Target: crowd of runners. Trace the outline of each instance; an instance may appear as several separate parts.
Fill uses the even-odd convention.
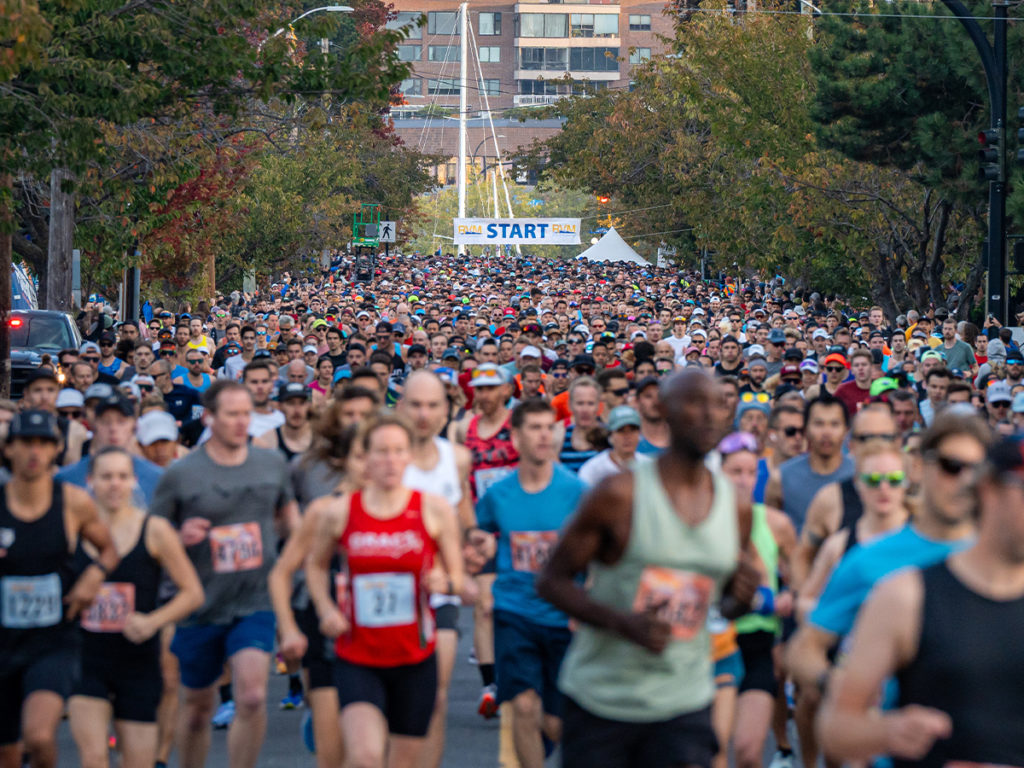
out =
[[[103,301],[89,303],[77,319],[85,341],[32,370],[19,402],[0,401],[0,768],[57,766],[57,729],[66,715],[82,766],[144,768],[205,766],[213,727],[226,727],[230,768],[258,766],[267,722],[269,676],[276,666],[290,677],[284,708],[309,707],[300,734],[319,768],[439,768],[445,749],[445,723],[463,605],[470,606],[482,718],[508,717],[520,768],[539,768],[558,745],[564,768],[756,768],[774,743],[771,768],[850,764],[1024,766],[1024,665],[1012,647],[1024,614],[1024,356],[1010,329],[955,321],[946,307],[889,318],[881,308],[753,277],[706,279],[685,271],[524,258],[447,256],[382,258],[365,281],[347,263],[315,280],[286,276],[255,295],[233,293],[193,307],[146,302],[142,322],[118,322]]]

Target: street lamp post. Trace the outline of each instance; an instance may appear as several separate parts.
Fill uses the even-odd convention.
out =
[[[291,26],[302,19],[314,14],[322,12],[331,13],[350,13],[354,11],[353,7],[341,5],[330,5],[319,7],[306,11],[291,21],[285,26],[280,28],[273,33],[270,37],[276,37],[284,33]]]
[[[987,311],[1005,325],[1008,319],[1006,245],[1006,139],[1007,85],[1007,28],[1008,0],[993,0],[993,42],[989,43],[987,35],[961,0],[941,0],[944,4],[960,21],[977,49],[985,72],[989,94],[990,128],[998,138],[997,174],[989,182],[989,218],[988,237],[985,252],[987,275],[986,295]]]

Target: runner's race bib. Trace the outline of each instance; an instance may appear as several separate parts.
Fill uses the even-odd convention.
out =
[[[476,490],[477,498],[482,498],[490,487],[497,482],[503,479],[516,470],[514,467],[497,467],[486,469],[479,469],[474,472],[474,482]]]
[[[2,592],[2,625],[9,629],[22,629],[50,627],[59,624],[63,616],[62,593],[59,575],[55,573],[35,576],[6,576],[0,579],[0,592]]]
[[[95,600],[82,617],[81,626],[88,631],[98,633],[123,633],[128,616],[135,611],[135,584],[120,582],[103,582]]]
[[[209,532],[213,569],[215,573],[228,573],[252,570],[260,567],[263,563],[263,548],[261,528],[258,523],[249,522],[215,527]]]
[[[416,600],[415,579],[412,573],[377,573],[352,576],[352,590],[354,599],[355,623],[363,628],[379,628],[410,625],[416,621]]]
[[[664,604],[657,612],[657,616],[671,625],[673,639],[685,641],[693,639],[705,624],[710,606],[714,583],[708,575],[662,567],[648,566],[643,570],[633,604],[633,611],[641,612],[657,605]]]
[[[527,531],[523,532],[512,532],[509,537],[513,570],[521,572],[538,573],[546,564],[557,543],[559,535],[557,531]]]

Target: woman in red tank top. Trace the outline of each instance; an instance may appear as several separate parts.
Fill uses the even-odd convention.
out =
[[[326,528],[317,537],[307,568],[308,587],[326,637],[334,638],[337,656],[336,677],[341,709],[340,724],[347,757],[350,764],[383,766],[386,753],[393,768],[411,768],[418,759],[431,718],[436,692],[436,665],[434,655],[434,616],[429,604],[429,593],[458,593],[462,587],[463,568],[454,514],[445,499],[409,489],[401,481],[411,457],[411,430],[399,416],[383,412],[368,423],[361,436],[367,459],[366,486],[337,499],[337,513],[325,519]],[[328,589],[328,565],[336,550],[344,555],[347,567],[338,585],[338,603],[331,600]]]

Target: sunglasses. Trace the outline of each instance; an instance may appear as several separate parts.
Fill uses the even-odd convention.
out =
[[[154,388],[154,385],[144,384],[139,384],[138,386],[141,392],[152,392]]]
[[[873,440],[879,440],[891,442],[896,440],[898,438],[898,434],[894,433],[862,433],[858,434],[851,434],[851,439],[858,442],[863,443]]]
[[[935,463],[940,469],[944,473],[950,476],[957,476],[974,466],[971,463],[935,452],[931,452],[925,455],[925,458]]]
[[[568,371],[559,371],[557,372],[553,372],[550,374],[552,378],[559,379],[564,379],[568,377]]]
[[[833,366],[825,366],[825,370],[828,372],[837,373],[846,371],[846,368],[842,366]]]
[[[82,361],[89,363],[98,363],[100,360],[100,358],[96,356],[82,356]]]
[[[215,316],[219,318],[223,318],[227,316],[226,313],[221,312],[217,312]]]
[[[115,346],[114,343],[107,341],[103,341],[99,343],[100,348],[101,347],[111,347]]]
[[[59,413],[64,417],[75,420],[83,418],[84,412],[81,410],[63,410]]]
[[[614,389],[608,390],[613,394],[619,397],[624,397],[630,391],[630,387],[625,387]]]
[[[173,357],[176,355],[176,351],[172,350],[161,350],[159,354],[162,357]]]
[[[790,438],[795,436],[804,434],[804,430],[802,427],[794,426],[788,426],[783,429],[783,433],[785,437]]]
[[[204,363],[202,358],[194,358],[192,359],[188,359],[187,362],[190,365],[196,365]]]
[[[770,396],[768,393],[760,392],[744,392],[740,398],[741,402],[746,403],[755,402],[765,404],[770,402]]]
[[[906,474],[903,470],[886,473],[875,472],[871,473],[861,473],[859,477],[862,483],[869,488],[874,489],[880,487],[884,482],[893,488],[901,487],[905,484],[906,478]]]

